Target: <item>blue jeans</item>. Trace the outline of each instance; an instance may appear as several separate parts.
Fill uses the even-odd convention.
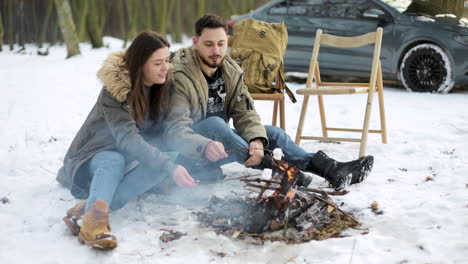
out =
[[[219,142],[223,143],[225,150],[230,150],[240,148],[247,148],[249,145],[243,138],[238,135],[236,130],[231,128],[222,118],[216,117],[209,117],[193,125],[193,130],[197,133],[203,136]],[[285,160],[300,168],[304,168],[315,153],[309,153],[300,147],[296,145],[285,131],[278,127],[266,125],[265,127],[269,144],[268,149],[272,150],[276,148],[281,148],[283,152]],[[233,162],[244,163],[249,157],[249,150],[232,151],[228,153],[229,157],[215,162],[218,166]],[[181,164],[186,167],[191,165],[186,163],[187,164]]]
[[[149,190],[153,187],[157,185],[169,175],[159,171],[154,171],[140,164],[130,172],[126,173],[126,161],[124,157],[121,153],[113,151],[104,151],[96,154],[89,162],[89,168],[92,178],[89,194],[85,209],[85,213],[91,205],[98,200],[105,200],[112,210],[117,210],[124,206],[126,203]]]

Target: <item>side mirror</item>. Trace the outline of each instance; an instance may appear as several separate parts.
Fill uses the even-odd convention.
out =
[[[390,16],[383,11],[379,9],[375,9],[373,8],[365,11],[364,10],[363,17],[364,18],[373,19],[377,19],[382,21],[383,22],[388,23],[386,22],[391,22],[392,20],[391,16]]]

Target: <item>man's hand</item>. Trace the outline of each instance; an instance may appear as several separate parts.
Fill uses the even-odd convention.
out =
[[[206,159],[212,162],[215,162],[221,159],[229,157],[227,156],[229,155],[225,152],[224,145],[220,142],[216,141],[212,141],[208,143],[205,149],[205,155]]]
[[[172,175],[173,180],[175,181],[178,186],[185,187],[193,187],[197,186],[197,184],[193,178],[192,178],[188,172],[184,167],[179,165],[180,166],[177,166]]]
[[[247,166],[254,166],[260,164],[263,159],[264,155],[264,148],[263,143],[261,139],[258,139],[251,141],[249,145],[249,155],[250,155],[249,159],[245,161],[244,165]]]

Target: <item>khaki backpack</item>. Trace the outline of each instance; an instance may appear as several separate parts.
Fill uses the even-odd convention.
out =
[[[269,93],[286,92],[290,97],[292,102],[296,102],[294,95],[286,85],[284,81],[283,62],[283,57],[286,50],[288,39],[288,34],[284,22],[277,24],[269,23],[252,19],[246,19],[234,24],[230,56],[241,66],[244,71],[244,82],[251,93]]]

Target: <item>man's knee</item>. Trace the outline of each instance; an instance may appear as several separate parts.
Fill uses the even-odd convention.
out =
[[[209,117],[201,121],[194,125],[194,129],[197,133],[201,134],[212,133],[220,133],[230,132],[231,130],[229,124],[225,122],[225,120],[219,117],[213,116],[214,117]]]
[[[264,126],[267,133],[268,138],[274,138],[285,133],[285,131],[279,127],[268,125],[266,125]]]

